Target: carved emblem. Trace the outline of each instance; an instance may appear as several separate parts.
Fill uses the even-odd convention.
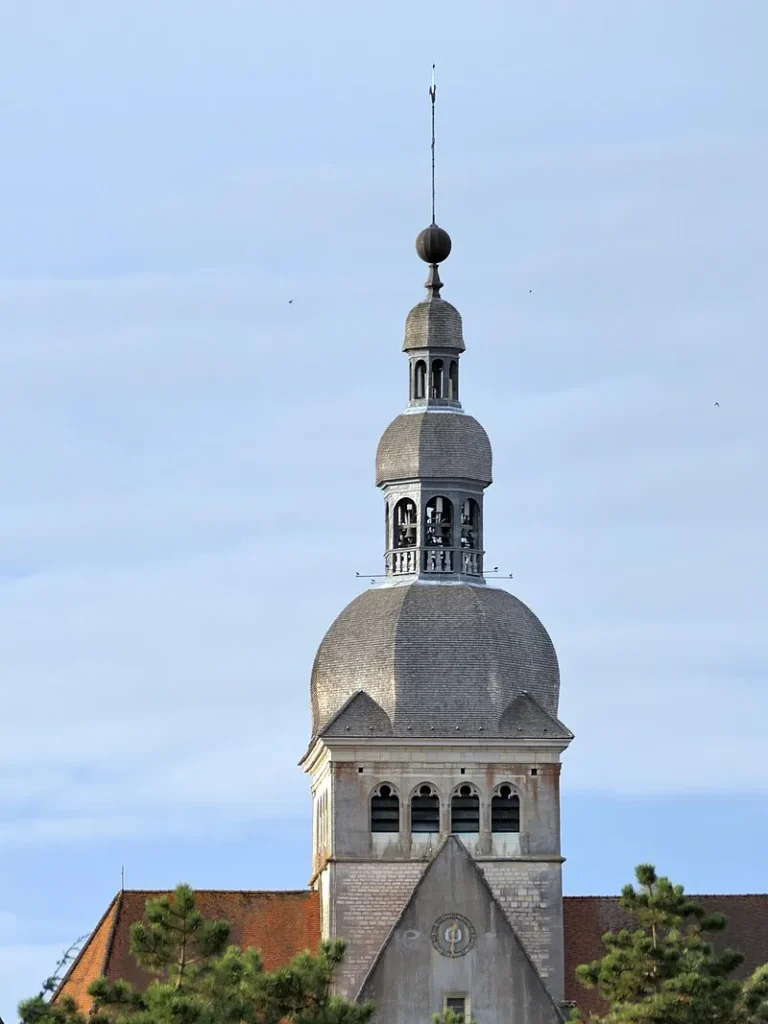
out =
[[[463,915],[453,913],[440,916],[432,927],[431,936],[432,943],[441,955],[453,958],[463,956],[474,947],[476,939],[476,932],[471,922]]]

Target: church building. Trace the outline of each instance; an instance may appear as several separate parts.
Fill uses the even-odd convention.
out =
[[[417,253],[428,266],[427,295],[407,314],[404,339],[403,410],[385,429],[376,452],[376,479],[384,504],[385,576],[353,600],[334,621],[318,649],[311,675],[312,736],[301,761],[312,793],[312,863],[308,889],[289,892],[198,892],[202,913],[229,919],[234,943],[261,948],[268,970],[326,938],[345,938],[348,952],[337,985],[346,998],[375,1001],[375,1024],[426,1024],[449,1007],[482,1024],[556,1024],[575,1000],[586,1010],[600,1010],[599,998],[577,986],[575,967],[602,954],[601,935],[626,921],[615,897],[563,897],[560,822],[560,758],[574,737],[558,717],[560,681],[556,650],[543,624],[523,602],[484,576],[484,491],[492,482],[492,449],[485,429],[462,407],[460,362],[465,349],[461,313],[443,297],[439,268],[451,251],[450,236],[433,222],[417,239]],[[149,982],[129,956],[128,933],[152,892],[118,892],[61,985],[57,998],[68,993],[88,1010],[87,986],[96,976],[124,977],[141,987]],[[745,972],[768,960],[768,896],[693,897],[729,918],[726,940],[746,955]]]

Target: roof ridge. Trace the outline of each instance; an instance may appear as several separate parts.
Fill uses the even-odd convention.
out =
[[[219,888],[213,889],[197,888],[193,886],[192,889],[195,894],[222,894],[226,893],[248,895],[311,895],[316,891],[311,888],[301,889],[286,889],[260,890]],[[128,889],[122,890],[122,894],[138,895],[143,894],[153,895],[158,894],[165,894],[174,892],[175,887],[153,889]]]
[[[108,964],[111,958],[116,933],[123,905],[124,890],[122,888],[116,897],[116,908],[104,954],[101,971],[101,975],[106,977]]]
[[[718,893],[714,892],[700,893],[691,893],[686,891],[685,895],[692,899],[720,899],[724,898],[735,899],[752,899],[757,898],[764,899],[768,899],[768,892],[758,893]],[[573,901],[604,900],[618,901],[622,896],[618,894],[589,894],[573,895],[563,894],[563,900]]]
[[[519,697],[525,697],[534,704],[536,708],[540,710],[545,716],[559,727],[572,738],[575,738],[573,732],[554,714],[544,707],[536,697],[527,690],[521,690],[519,696],[513,699],[507,707],[508,709]]]

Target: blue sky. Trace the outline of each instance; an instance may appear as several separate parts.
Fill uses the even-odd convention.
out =
[[[381,502],[372,482],[376,439],[407,400],[402,324],[426,276],[412,242],[429,218],[428,68],[438,63],[438,219],[454,237],[443,292],[465,315],[462,401],[491,433],[497,478],[486,499],[488,559],[514,574],[514,588],[551,630],[562,664],[562,717],[577,735],[563,768],[565,881],[568,893],[614,892],[648,858],[696,891],[765,891],[768,552],[765,544],[768,206],[768,83],[763,50],[768,14],[762,2],[584,2],[387,5],[122,0],[0,5],[0,683],[0,1016],[12,1021],[15,1000],[34,990],[64,945],[91,928],[118,886],[123,863],[129,887],[300,887],[307,881],[310,851],[308,784],[296,766],[308,738],[308,679],[315,648],[333,618],[381,561]]]

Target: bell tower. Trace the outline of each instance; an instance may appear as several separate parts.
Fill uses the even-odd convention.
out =
[[[313,884],[321,894],[323,937],[343,937],[349,945],[338,986],[347,997],[375,998],[377,1024],[411,1024],[451,1006],[487,1024],[541,1024],[558,1020],[564,984],[559,784],[561,755],[573,736],[558,719],[559,668],[551,638],[536,615],[510,592],[489,584],[484,575],[484,492],[493,480],[489,436],[459,401],[459,361],[466,348],[459,311],[442,297],[439,267],[451,253],[451,239],[434,219],[415,242],[418,254],[428,265],[427,296],[407,314],[403,346],[408,362],[408,402],[382,435],[376,454],[376,480],[385,502],[385,574],[382,582],[362,592],[335,619],[317,651],[311,678],[313,736],[301,764],[310,777],[313,801]]]
[[[384,436],[377,460],[377,484],[383,489],[385,501],[385,569],[388,584],[437,577],[483,583],[482,515],[483,491],[490,482],[490,447],[480,425],[465,417],[458,427],[464,434],[469,423],[476,424],[476,443],[488,453],[475,467],[464,465],[459,468],[467,475],[451,479],[443,474],[439,479],[426,477],[416,465],[408,478],[392,476],[397,470],[389,464],[389,457],[396,453],[397,438]],[[448,233],[434,223],[419,234],[416,244],[418,255],[430,265],[426,299],[413,308],[407,318],[403,348],[408,357],[409,399],[404,415],[418,416],[420,425],[430,428],[435,420],[423,418],[426,412],[447,416],[443,426],[456,425],[463,411],[459,398],[459,361],[464,348],[462,319],[457,309],[438,295],[442,286],[437,265],[450,255],[451,241]],[[395,421],[393,433],[412,434],[411,426]],[[424,436],[423,445],[430,444],[428,435]]]

